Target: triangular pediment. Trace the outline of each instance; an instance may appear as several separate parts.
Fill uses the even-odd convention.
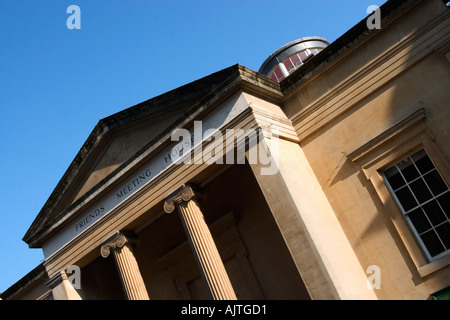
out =
[[[100,120],[80,150],[29,229],[23,239],[31,247],[35,247],[34,241],[71,207],[82,200],[84,196],[106,179],[118,168],[145,147],[173,123],[192,108],[215,95],[216,88],[240,76],[240,65],[235,65],[146,101]]]
[[[92,153],[89,160],[86,161],[84,173],[80,173],[76,188],[66,202],[72,204],[75,202],[98,183],[104,179],[133,155],[141,149],[172,123],[191,106],[192,100],[187,103],[178,104],[159,112],[155,114],[123,126],[109,133]]]

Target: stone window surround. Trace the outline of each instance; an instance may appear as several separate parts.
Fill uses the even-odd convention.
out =
[[[438,217],[443,220],[437,220],[436,212],[429,211],[431,205],[436,204],[438,210],[445,210],[441,207],[440,198],[445,195],[450,196],[450,191],[447,185],[439,185],[440,189],[436,189],[436,184],[442,176],[436,168],[425,150],[421,149],[417,152],[411,154],[401,161],[408,161],[408,168],[399,168],[403,165],[399,162],[386,170],[394,169],[406,181],[395,190],[387,175],[387,170],[383,172],[386,182],[390,187],[391,194],[403,208],[403,213],[414,231],[416,235],[417,241],[421,242],[421,245],[429,260],[434,261],[445,255],[450,253],[450,249],[442,237],[441,232],[437,230],[450,222],[444,213]],[[427,172],[423,172],[418,169],[418,176],[409,176],[410,168],[417,168],[418,161],[427,158],[431,166],[427,168]],[[429,242],[430,238],[423,239],[424,234],[431,235],[436,235],[434,239],[441,243],[443,251],[432,254],[433,243]],[[418,203],[413,205],[409,202],[409,194]],[[415,215],[421,212],[426,220],[422,220]],[[406,190],[412,193],[402,193]],[[425,187],[424,191],[419,188]],[[408,207],[414,205],[414,208]],[[428,221],[430,225],[425,224]],[[435,175],[431,175],[434,171]]]
[[[382,172],[407,156],[423,148],[434,163],[437,169],[441,174],[443,179],[449,184],[450,170],[448,165],[443,158],[431,135],[426,126],[425,121],[426,116],[424,108],[419,108],[392,126],[347,155],[348,159],[360,166],[364,175],[371,183],[390,217],[412,260],[415,265],[420,276],[425,277],[438,270],[450,265],[450,253],[433,261],[428,261],[426,257],[409,228],[397,203],[390,193],[388,188],[383,179]]]

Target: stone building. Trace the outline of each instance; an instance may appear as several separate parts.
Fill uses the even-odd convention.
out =
[[[438,299],[447,296],[450,283],[450,89],[450,10],[442,0],[390,0],[381,7],[380,29],[370,29],[365,18],[332,43],[318,37],[301,38],[279,49],[264,62],[259,73],[237,64],[100,120],[22,239],[32,248],[43,248],[45,261],[0,295],[2,299],[387,299]]]

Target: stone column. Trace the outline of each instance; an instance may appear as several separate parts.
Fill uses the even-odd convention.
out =
[[[53,299],[56,300],[81,300],[80,296],[76,290],[69,281],[67,275],[65,271],[61,271],[52,277],[46,284],[52,291]]]
[[[118,268],[122,282],[126,295],[129,300],[149,300],[149,297],[135,257],[130,246],[130,244],[136,240],[131,236],[127,236],[121,232],[117,232],[102,244],[101,250],[101,254],[104,258],[108,257],[111,251],[113,252],[114,259]]]
[[[184,185],[167,198],[164,204],[164,209],[166,213],[170,213],[177,208],[187,235],[190,245],[205,281],[213,299],[218,300],[237,300],[236,296],[212,236],[196,200],[196,194],[192,185]]]

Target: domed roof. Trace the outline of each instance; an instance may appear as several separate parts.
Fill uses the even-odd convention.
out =
[[[325,39],[320,37],[303,37],[284,45],[269,56],[260,67],[259,72],[279,82],[304,63],[308,59],[319,52],[330,43]]]

